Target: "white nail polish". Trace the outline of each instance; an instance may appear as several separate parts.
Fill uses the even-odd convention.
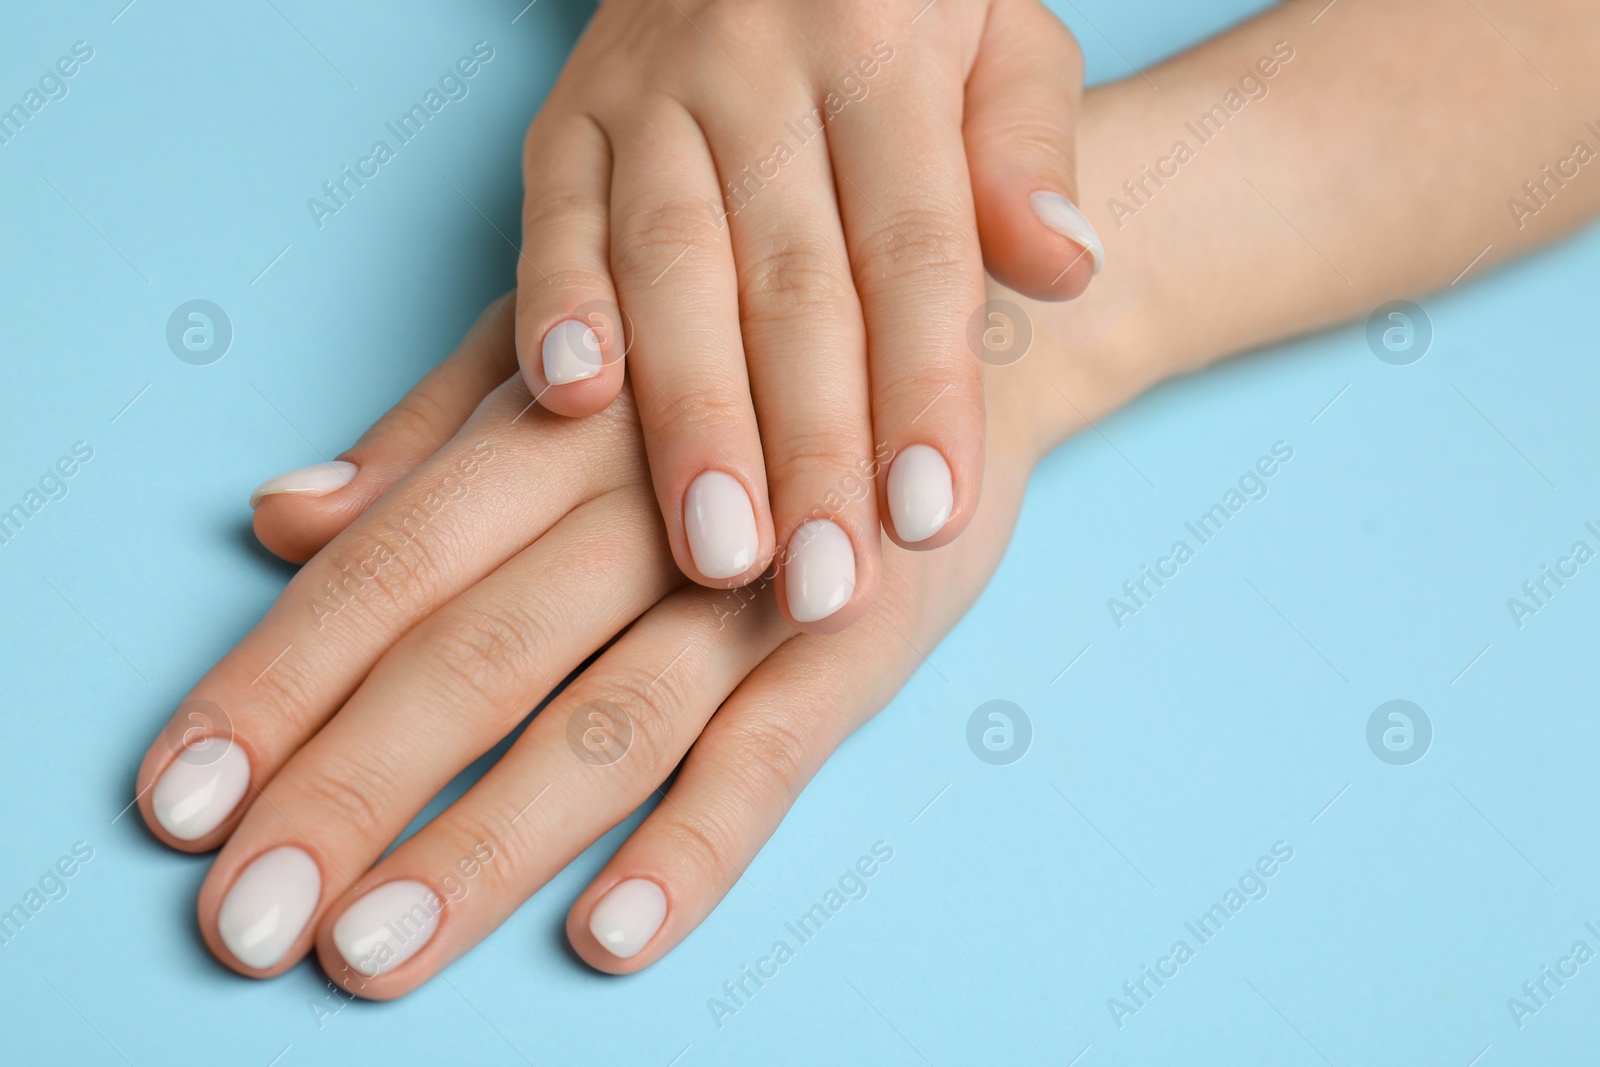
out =
[[[429,886],[413,880],[396,880],[379,886],[358,900],[344,912],[334,926],[334,941],[344,960],[364,975],[373,977],[394,969],[425,946],[437,928],[443,902]]]
[[[887,494],[891,516],[896,534],[906,543],[920,542],[938,533],[949,519],[953,505],[953,488],[951,471],[943,456],[934,447],[916,443],[902,450],[892,463],[888,477]]]
[[[595,939],[615,957],[625,959],[632,957],[645,947],[663,923],[667,912],[667,899],[662,889],[653,881],[635,878],[620,882],[605,894],[591,912],[589,928]]]
[[[241,872],[221,905],[217,922],[219,936],[235,958],[247,966],[264,970],[276,964],[303,932],[320,899],[321,877],[317,863],[301,848],[284,845],[261,854]]]
[[[324,496],[347,486],[355,477],[358,469],[356,465],[347,461],[337,460],[310,466],[278,475],[265,481],[252,492],[249,499],[249,506],[254,510],[265,496],[282,494],[315,496]]]
[[[830,520],[814,519],[804,522],[792,535],[785,564],[786,593],[791,617],[798,623],[813,622],[829,616],[846,604],[852,596],[856,575],[855,553],[851,539],[840,526]]]
[[[696,477],[689,487],[685,497],[684,518],[689,548],[695,566],[706,578],[721,579],[742,574],[754,564],[760,545],[753,506],[742,483],[724,471],[708,470]]]
[[[209,737],[185,748],[161,776],[152,792],[152,805],[157,820],[173,836],[182,840],[196,840],[211,832],[231,814],[248,788],[251,772],[249,760],[242,748],[227,738]]]
[[[550,385],[559,385],[589,379],[599,374],[602,367],[603,355],[599,338],[593,329],[580,320],[568,319],[554,325],[546,334],[542,344],[542,361],[545,378]]]
[[[1037,215],[1047,227],[1083,246],[1092,258],[1094,275],[1098,275],[1103,268],[1105,255],[1103,245],[1097,233],[1085,215],[1067,198],[1057,193],[1048,191],[1036,191],[1030,195],[1030,201]]]

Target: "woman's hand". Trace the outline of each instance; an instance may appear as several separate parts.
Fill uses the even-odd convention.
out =
[[[882,706],[982,588],[1003,550],[1034,455],[1032,437],[996,432],[988,440],[991,489],[961,544],[936,554],[905,552],[886,542],[884,583],[862,624],[835,636],[798,635],[775,608],[771,589],[711,590],[686,584],[672,560],[650,492],[639,430],[625,401],[592,420],[561,420],[538,409],[514,368],[512,306],[504,299],[484,314],[460,349],[350,450],[360,469],[385,471],[399,483],[366,508],[355,491],[320,497],[269,494],[255,513],[261,540],[291,558],[318,549],[259,626],[194,688],[140,768],[141,809],[153,832],[173,847],[194,851],[223,846],[198,899],[202,933],[217,958],[244,974],[267,977],[291,966],[315,944],[325,969],[352,992],[384,999],[410,991],[478,942],[581,851],[646,801],[681,762],[681,771],[661,802],[572,907],[567,930],[575,949],[597,969],[622,973],[648,965],[689,933],[732,886],[818,767],[846,736]],[[386,849],[445,783],[505,737],[550,690],[620,631],[625,632],[541,711],[495,767],[448,810],[380,861]],[[871,493],[868,479],[840,491]]]
[[[522,250],[518,268],[516,343],[525,382],[542,407],[567,416],[593,415],[619,395],[626,352],[654,490],[674,561],[691,580],[717,589],[745,585],[777,561],[778,607],[800,630],[837,632],[868,612],[883,564],[878,529],[902,547],[933,548],[953,540],[973,516],[980,495],[984,426],[981,373],[969,329],[984,302],[984,267],[1013,288],[1046,300],[1081,293],[1102,258],[1097,237],[1075,207],[1074,131],[1082,63],[1071,33],[1036,0],[823,0],[606,0],[525,138]],[[875,491],[835,505],[830,493],[888,463]]]
[[[1119,268],[1080,302],[1043,306],[1002,292],[1033,325],[1033,349],[1022,362],[985,371],[986,404],[998,415],[985,447],[989,487],[969,535],[939,554],[909,553],[885,542],[884,582],[863,625],[833,636],[793,635],[765,593],[733,612],[726,594],[684,585],[651,497],[639,429],[622,405],[590,420],[567,421],[540,411],[515,373],[512,312],[499,304],[457,353],[346,455],[357,473],[322,471],[323,489],[280,481],[255,514],[261,539],[291,559],[318,551],[257,629],[204,678],[145,759],[139,778],[141,812],[159,838],[189,852],[224,846],[200,895],[200,923],[211,949],[239,972],[263,977],[286,969],[316,942],[325,965],[348,988],[374,998],[401,995],[466,950],[589,842],[626,815],[688,754],[670,792],[572,908],[568,932],[585,959],[605,971],[635,970],[660,956],[712,908],[828,751],[884,701],[976,593],[1001,551],[1026,474],[1042,450],[1170,374],[1309,327],[1363,315],[1395,294],[1444,287],[1486,242],[1503,258],[1555,237],[1600,211],[1600,186],[1572,184],[1535,225],[1508,237],[1494,205],[1571,125],[1501,40],[1442,0],[1356,8],[1318,26],[1318,57],[1279,75],[1256,136],[1235,138],[1192,165],[1115,238]],[[1311,20],[1316,4],[1288,3],[1149,73],[1165,89],[1156,101],[1138,81],[1098,90],[1084,105],[1085,186],[1100,202],[1216,97],[1216,73],[1246,71]],[[1577,0],[1561,0],[1559,21],[1533,11],[1504,16],[1582,106],[1600,107],[1600,79],[1587,51],[1600,14]],[[449,810],[379,862],[384,849],[449,779],[518,723],[543,694],[625,626],[629,629],[532,722],[501,762]],[[1397,69],[1417,87],[1402,115],[1389,106]],[[1330,283],[1333,262],[1361,267]],[[1420,124],[1437,136],[1406,138]]]

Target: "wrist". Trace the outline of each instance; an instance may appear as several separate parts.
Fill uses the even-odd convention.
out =
[[[989,287],[991,322],[1013,331],[1014,344],[1029,333],[1025,355],[1011,363],[992,356],[985,378],[989,433],[999,448],[1031,468],[1062,441],[1113,413],[1138,395],[1181,370],[1155,338],[1146,315],[1139,314],[1121,294],[1121,287],[1105,285],[1102,277],[1079,299],[1063,303],[1034,302],[991,282]]]

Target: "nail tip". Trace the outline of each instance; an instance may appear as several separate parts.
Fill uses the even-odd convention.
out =
[[[353,482],[359,470],[356,464],[342,460],[334,460],[289,471],[269,478],[256,487],[249,496],[249,506],[253,512],[267,496],[282,495],[304,495],[318,497],[339,491]]]
[[[237,807],[248,786],[251,774],[250,761],[241,748],[229,740],[219,756],[203,760],[198,750],[207,743],[203,740],[184,749],[162,774],[152,791],[151,806],[157,822],[170,836],[183,841],[194,841],[207,836],[225,821]]]
[[[1062,194],[1048,190],[1038,190],[1030,195],[1030,202],[1039,218],[1046,226],[1060,235],[1080,245],[1091,258],[1092,276],[1098,276],[1104,268],[1105,255],[1103,243],[1093,225],[1079,207]]]

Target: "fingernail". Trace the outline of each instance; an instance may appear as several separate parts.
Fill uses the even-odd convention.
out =
[[[436,930],[442,905],[437,895],[428,885],[412,880],[396,880],[379,886],[358,900],[341,915],[334,928],[334,941],[341,955],[349,964],[368,977],[373,977],[395,968],[424,947]]]
[[[685,501],[685,527],[691,555],[696,568],[707,578],[718,579],[733,577],[747,571],[755,561],[759,546],[754,509],[742,483],[724,471],[708,470],[697,476],[688,489]]]
[[[561,385],[594,377],[600,373],[603,358],[599,338],[593,329],[580,320],[568,319],[556,324],[546,333],[542,345],[542,359],[545,378],[552,385]]]
[[[937,534],[949,519],[953,505],[952,475],[949,466],[939,451],[925,444],[907,446],[894,460],[889,473],[887,490],[890,512],[896,533],[902,541],[913,544]]]
[[[230,952],[244,965],[263,970],[276,964],[302,933],[320,898],[321,882],[319,866],[302,848],[284,845],[261,854],[245,868],[227,894],[218,915],[218,933]]]
[[[840,526],[830,520],[812,519],[802,524],[791,537],[785,567],[786,592],[791,616],[795,622],[803,623],[817,621],[832,614],[848,602],[853,592],[856,573],[855,553],[851,539]]]
[[[248,787],[251,773],[249,760],[240,746],[225,738],[211,737],[186,747],[161,775],[152,794],[152,806],[158,822],[173,836],[182,840],[196,840],[211,832],[231,814]]]
[[[279,475],[265,481],[252,492],[249,499],[250,508],[255,509],[264,497],[278,494],[301,495],[320,497],[341,489],[350,483],[356,475],[358,469],[356,465],[346,461],[338,460],[313,465]]]
[[[1081,245],[1092,258],[1094,275],[1100,274],[1104,264],[1104,248],[1099,236],[1085,215],[1067,198],[1057,193],[1048,191],[1035,191],[1029,198],[1037,215],[1047,227]]]
[[[653,881],[636,878],[620,882],[604,895],[591,913],[589,928],[596,941],[616,958],[629,959],[643,949],[663,923],[667,910],[667,899],[662,889]]]

